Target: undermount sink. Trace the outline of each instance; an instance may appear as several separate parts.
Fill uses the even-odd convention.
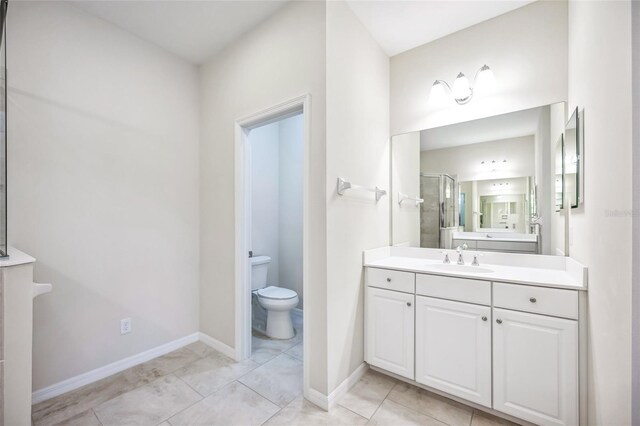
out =
[[[466,265],[450,264],[439,264],[434,266],[435,269],[440,269],[444,271],[455,272],[483,273],[489,273],[494,272],[493,270],[479,266]]]

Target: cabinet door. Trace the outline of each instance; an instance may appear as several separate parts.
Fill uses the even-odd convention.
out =
[[[491,307],[420,296],[416,296],[416,381],[429,386],[491,408]]]
[[[367,294],[366,316],[367,320],[367,362],[370,364],[410,379],[414,379],[414,295],[405,293],[368,287]]]
[[[578,332],[577,321],[494,308],[493,337],[494,409],[542,425],[578,425]]]

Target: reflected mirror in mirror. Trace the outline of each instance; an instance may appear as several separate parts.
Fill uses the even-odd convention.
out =
[[[580,136],[579,127],[578,109],[576,108],[566,125],[564,138],[563,151],[563,175],[565,196],[567,199],[567,204],[570,204],[571,208],[577,208],[580,201],[580,147],[579,140]]]
[[[555,205],[556,213],[563,209],[564,203],[564,169],[563,164],[564,140],[563,135],[560,135],[555,148],[554,162],[555,176],[554,186],[555,190]]]
[[[521,253],[561,254],[564,247],[564,231],[561,227],[562,219],[555,209],[557,195],[553,190],[556,177],[555,144],[563,130],[550,128],[552,122],[565,123],[565,103],[560,103],[547,106],[394,136],[392,140],[391,196],[392,212],[392,245],[451,249],[465,244],[469,249]]]

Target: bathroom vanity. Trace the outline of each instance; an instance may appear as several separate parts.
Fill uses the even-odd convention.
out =
[[[458,265],[459,254],[450,250],[400,247],[386,247],[364,252],[365,284],[365,360],[373,368],[402,380],[495,414],[543,425],[569,425],[584,424],[586,420],[586,308],[587,268],[570,258],[493,252],[461,252],[465,265]],[[444,263],[446,253],[451,263]]]
[[[452,237],[452,247],[457,247],[466,244],[469,250],[494,251],[520,253],[537,254],[539,249],[538,244],[538,235],[534,234],[515,233],[505,232],[453,232]]]

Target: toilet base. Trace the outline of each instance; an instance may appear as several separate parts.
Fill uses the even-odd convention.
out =
[[[268,311],[267,318],[266,335],[271,338],[276,339],[289,339],[293,338],[295,334],[291,317],[290,310],[278,311],[272,310],[274,311]]]

